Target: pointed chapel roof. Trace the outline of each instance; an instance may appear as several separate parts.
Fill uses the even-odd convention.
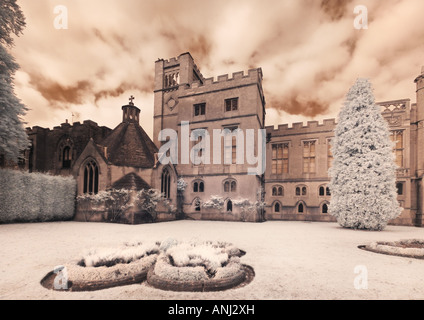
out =
[[[138,191],[142,189],[150,189],[150,187],[148,183],[144,181],[141,177],[134,173],[129,173],[117,181],[112,185],[112,188],[117,189],[121,189],[136,190]]]
[[[121,107],[124,112],[123,120],[100,144],[107,148],[107,158],[109,162],[117,166],[124,166],[142,168],[152,168],[155,163],[155,153],[157,153],[157,148],[142,127],[138,124],[140,110],[132,104]]]
[[[154,154],[158,152],[156,147],[150,138],[138,123],[121,123],[113,130],[109,136],[105,138],[101,144],[105,147],[107,147],[107,151],[108,161],[117,166],[124,166],[144,168],[151,168],[155,165]]]

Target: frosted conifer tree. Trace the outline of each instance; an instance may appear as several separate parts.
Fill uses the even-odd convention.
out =
[[[332,196],[329,208],[330,212],[337,220],[340,225],[347,228],[374,230],[383,230],[390,219],[396,218],[402,211],[397,200],[396,184],[396,166],[394,160],[393,147],[390,137],[387,123],[384,119],[379,108],[375,103],[371,85],[367,79],[358,79],[348,92],[344,106],[339,115],[338,123],[335,129],[335,136],[332,142],[333,164],[329,171],[331,179],[330,186]]]
[[[21,117],[25,115],[27,109],[16,96],[14,92],[13,79],[14,73],[18,70],[19,66],[7,50],[6,47],[13,47],[13,40],[12,35],[19,36],[25,25],[25,18],[16,0],[0,0],[0,155],[4,155],[6,159],[16,162],[19,156],[20,151],[25,150],[28,146],[28,140]]]

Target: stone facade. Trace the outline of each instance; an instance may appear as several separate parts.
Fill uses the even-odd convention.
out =
[[[265,101],[262,88],[262,69],[252,69],[246,74],[239,72],[214,78],[204,78],[195,64],[193,58],[188,52],[176,58],[156,61],[155,68],[154,113],[154,135],[153,139],[158,149],[165,143],[159,140],[159,133],[164,129],[171,129],[178,133],[180,151],[183,143],[188,140],[188,134],[197,129],[203,129],[209,133],[211,149],[214,144],[219,144],[224,154],[224,143],[222,138],[212,136],[213,130],[240,129],[244,132],[248,129],[252,129],[256,132],[264,128],[265,116]],[[240,208],[235,205],[234,200],[248,199],[252,202],[257,201],[257,194],[263,185],[262,175],[247,175],[250,165],[234,163],[234,154],[229,155],[231,164],[224,164],[224,155],[218,154],[222,161],[218,164],[213,159],[214,154],[210,154],[210,164],[203,164],[196,165],[191,161],[186,162],[181,158],[187,155],[178,151],[178,162],[175,166],[175,173],[187,183],[187,187],[184,193],[183,204],[184,213],[190,218],[197,219],[263,221],[263,212],[251,212],[247,217],[243,216]],[[224,202],[221,208],[206,208],[201,205],[213,196],[221,196]],[[189,149],[194,148],[200,140],[190,142]],[[181,126],[184,121],[189,123],[189,127]],[[171,198],[177,194],[173,193]]]
[[[327,184],[331,181],[327,173],[332,161],[331,147],[330,143],[333,136],[336,124],[335,119],[329,119],[320,124],[314,121],[309,122],[305,125],[301,123],[294,123],[290,128],[286,125],[281,125],[277,128],[267,127],[268,140],[267,149],[267,170],[266,175],[267,219],[288,220],[334,221],[333,217],[328,214],[328,205],[331,200],[331,190],[327,190]],[[395,143],[394,151],[398,167],[397,172],[397,179],[398,201],[404,209],[400,217],[390,222],[391,224],[408,225],[422,225],[419,220],[416,193],[417,184],[416,153],[419,148],[415,141],[417,104],[411,104],[409,99],[394,101],[380,102],[383,117],[387,120],[391,134]],[[282,151],[278,155],[280,145]],[[283,192],[278,192],[281,186]]]
[[[107,189],[130,174],[135,174],[143,180],[142,184],[162,191],[173,205],[177,207],[182,217],[194,219],[246,221],[283,220],[322,221],[335,221],[328,213],[328,205],[331,200],[331,191],[327,186],[330,180],[327,173],[332,161],[330,144],[336,124],[334,119],[325,120],[321,123],[314,121],[274,127],[265,126],[265,99],[262,87],[262,72],[261,68],[210,78],[204,78],[189,52],[168,60],[159,59],[155,62],[154,113],[153,140],[149,138],[139,124],[140,110],[131,103],[123,107],[123,121],[113,130],[99,126],[91,121],[71,125],[66,123],[52,130],[36,127],[27,130],[33,145],[26,153],[26,168],[33,171],[43,171],[55,174],[72,174],[78,179],[78,194]],[[413,104],[407,99],[379,103],[384,117],[388,122],[395,143],[394,150],[398,166],[397,175],[398,199],[405,211],[390,224],[423,226],[424,190],[423,182],[424,166],[424,67],[421,74],[416,78],[417,90],[417,102]],[[237,164],[233,138],[229,145],[225,145],[222,136],[212,136],[213,130],[231,130],[240,129],[244,132],[250,128],[257,133],[253,150],[260,148],[259,131],[266,131],[266,169],[264,173],[248,174],[250,164]],[[193,134],[199,129],[203,129],[210,134],[210,146],[220,145],[220,165],[212,160],[215,154],[210,154],[210,164],[195,164],[182,152],[183,146],[194,151],[194,156],[204,160],[208,158],[198,147],[200,141],[207,142],[204,136],[199,137]],[[158,160],[169,155],[161,151],[171,138],[168,134],[160,139],[160,134],[165,128],[178,134],[177,162],[163,164]],[[266,201],[265,209],[256,209],[248,214],[236,202],[246,198],[251,203]],[[220,207],[204,206],[214,195],[223,199]],[[186,187],[183,191],[177,189],[178,180],[184,180]],[[91,185],[88,179],[89,173],[98,174]],[[159,214],[165,220],[170,219],[164,208]]]
[[[30,142],[31,148],[25,151],[25,159],[21,165],[22,167],[30,172],[43,172],[58,175],[71,175],[74,164],[83,151],[90,139],[97,143],[103,140],[112,130],[104,126],[98,126],[98,124],[87,119],[84,123],[76,122],[71,125],[67,121],[52,129],[37,126],[26,129]]]

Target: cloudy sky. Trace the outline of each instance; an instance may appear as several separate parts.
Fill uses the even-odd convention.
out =
[[[424,0],[418,0],[208,0],[18,0],[26,18],[27,25],[23,35],[16,39],[12,52],[21,68],[15,75],[16,94],[30,109],[25,118],[28,126],[53,127],[68,120],[81,121],[88,119],[113,128],[121,121],[121,106],[127,103],[130,95],[136,96],[135,104],[142,109],[142,125],[151,136],[152,132],[154,62],[159,58],[169,59],[189,50],[205,78],[261,67],[264,74],[263,84],[267,103],[267,125],[337,117],[346,93],[357,77],[369,78],[373,84],[376,100],[381,101],[408,98],[415,102],[415,86],[413,81],[424,64]],[[368,29],[354,29],[354,7],[364,5],[368,11]],[[54,11],[59,4],[66,7],[68,16],[67,29],[56,29],[54,22],[65,23],[57,18],[65,11]]]

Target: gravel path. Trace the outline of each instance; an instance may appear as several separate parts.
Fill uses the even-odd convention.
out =
[[[124,225],[100,223],[66,222],[0,225],[0,299],[147,299],[152,300],[167,299],[171,300],[188,299],[280,300],[289,299],[424,299],[424,260],[378,254],[358,249],[358,245],[376,241],[396,241],[404,239],[424,239],[424,228],[389,226],[382,232],[355,231],[341,228],[335,223],[288,222],[279,221],[256,223],[215,222],[209,221],[178,221],[165,223],[138,225]],[[40,280],[56,266],[77,258],[84,249],[94,247],[117,246],[127,241],[163,240],[169,236],[183,241],[195,238],[202,240],[218,240],[230,242],[247,252],[240,260],[255,269],[255,279],[245,287],[219,292],[192,293],[164,291],[152,288],[145,283],[89,292],[59,292],[48,290],[40,285]],[[368,289],[357,289],[354,284],[366,284],[358,278],[367,280]]]

